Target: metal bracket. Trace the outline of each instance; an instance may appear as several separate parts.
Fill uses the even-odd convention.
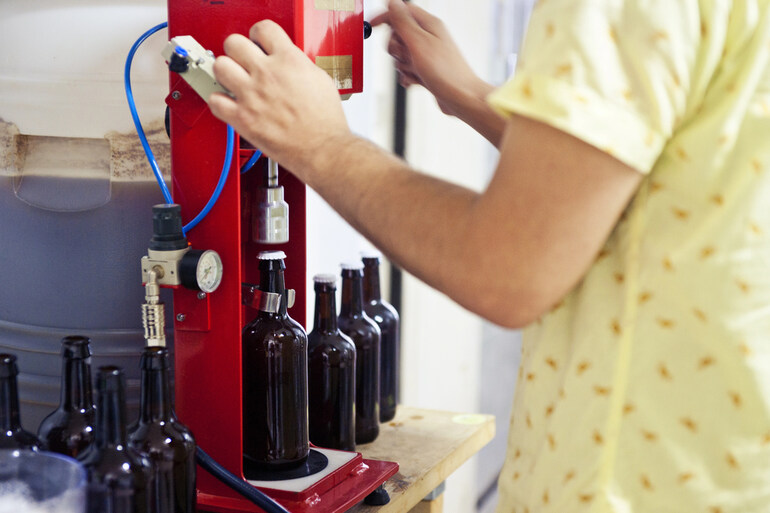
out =
[[[282,299],[282,295],[274,293],[261,291],[257,285],[246,284],[242,284],[242,300],[243,304],[252,308],[262,311],[272,313],[278,313]],[[297,295],[293,289],[287,289],[287,308],[293,307]]]
[[[154,270],[157,274],[157,284],[163,286],[170,286],[172,287],[181,285],[181,278],[179,272],[179,264],[182,258],[189,250],[189,247],[181,250],[164,251],[148,250],[148,255],[141,257],[142,283],[148,283],[150,279],[150,272]]]
[[[289,289],[285,292],[287,292],[287,308],[291,308],[294,306],[296,298],[296,294],[294,289]]]

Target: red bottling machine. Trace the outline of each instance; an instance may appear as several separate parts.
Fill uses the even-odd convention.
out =
[[[236,138],[230,176],[215,207],[189,235],[190,246],[211,249],[220,254],[223,271],[221,285],[212,294],[175,286],[174,295],[175,372],[176,408],[180,420],[192,429],[200,447],[235,475],[243,477],[242,387],[241,336],[244,325],[256,316],[256,309],[247,305],[249,292],[243,285],[258,282],[257,256],[260,251],[279,250],[286,252],[286,285],[298,291],[291,316],[305,327],[306,299],[304,295],[306,279],[305,186],[282,168],[278,172],[291,213],[288,222],[289,242],[266,244],[255,239],[255,211],[266,165],[264,157],[251,172],[242,175],[239,170],[255,151]],[[169,39],[190,35],[204,48],[220,56],[224,39],[233,32],[247,35],[252,24],[263,19],[274,19],[309,57],[334,78],[342,96],[362,91],[364,22],[362,0],[168,0]],[[189,219],[202,209],[215,185],[225,152],[226,126],[211,114],[204,99],[177,73],[170,73],[169,111],[173,196],[182,209],[182,218]],[[350,456],[309,483],[284,486],[280,482],[255,484],[291,511],[341,512],[363,499],[397,471],[396,463],[366,460],[356,453],[344,453]],[[262,511],[201,469],[198,473],[198,505],[201,510],[223,512]]]

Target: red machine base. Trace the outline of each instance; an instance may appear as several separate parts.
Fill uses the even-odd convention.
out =
[[[354,457],[338,469],[306,489],[295,492],[264,487],[257,487],[293,513],[316,512],[331,513],[342,513],[361,501],[396,473],[399,467],[397,463],[385,461],[363,459],[360,453],[355,453]],[[222,513],[262,512],[262,510],[247,500],[215,496],[198,492],[198,507],[203,511]]]

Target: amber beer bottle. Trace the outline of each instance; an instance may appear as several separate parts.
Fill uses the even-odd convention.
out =
[[[196,444],[192,434],[188,428],[179,422],[172,408],[168,374],[170,368],[167,349],[163,347],[146,347],[141,356],[141,383],[140,416],[129,432],[129,445],[149,459],[152,466],[153,483],[149,494],[155,513],[196,513],[196,467],[195,458]]]
[[[89,490],[88,511],[92,513],[100,512],[119,513],[136,513],[155,512],[149,502],[148,489],[151,482],[151,469],[150,462],[127,444],[125,413],[125,378],[122,370],[114,366],[106,366],[100,368],[97,374],[97,402],[95,442],[81,455],[81,461],[87,469],[89,480]]]
[[[44,449],[76,458],[94,441],[95,407],[93,400],[90,357],[91,353],[89,338],[81,336],[69,336],[61,340],[62,373],[61,378],[61,397],[59,407],[44,419],[38,429],[38,434]]]
[[[310,440],[315,446],[350,451],[355,451],[355,387],[356,349],[352,340],[339,331],[336,306],[336,276],[320,274],[314,277],[314,287],[316,295],[314,322],[314,327],[308,336],[308,351]]]
[[[244,328],[242,340],[243,426],[244,468],[260,471],[280,471],[300,466],[306,461],[309,453],[308,420],[307,336],[303,328],[287,314],[288,294],[285,285],[284,272],[286,255],[281,251],[259,253],[260,284],[258,289],[263,293],[281,296],[277,309],[265,306],[253,321]]]
[[[380,253],[372,251],[362,253],[362,259],[364,266],[363,288],[365,313],[376,322],[381,331],[380,368],[380,422],[388,422],[395,417],[398,400],[400,337],[399,315],[395,308],[381,297],[379,268],[380,262]]]
[[[18,392],[17,377],[19,373],[16,356],[9,354],[0,354],[0,449],[29,449],[38,450],[42,444],[35,435],[23,429],[20,420],[19,397]]]
[[[377,324],[365,314],[363,306],[362,273],[364,266],[360,263],[342,263],[342,292],[339,325],[342,332],[353,340],[356,348],[356,444],[373,442],[379,434],[380,343],[381,334]]]

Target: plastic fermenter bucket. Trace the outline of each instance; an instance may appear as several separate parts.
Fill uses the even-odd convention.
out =
[[[59,402],[61,338],[70,334],[90,337],[94,366],[117,365],[126,369],[127,401],[130,418],[137,414],[139,398],[139,355],[144,344],[140,305],[144,300],[140,262],[152,234],[152,205],[164,202],[134,128],[123,85],[124,62],[131,46],[146,30],[167,19],[166,0],[1,0],[0,5],[0,45],[9,50],[0,52],[0,265],[0,351],[18,355],[22,425],[34,433],[40,422]],[[165,98],[168,93],[168,72],[160,52],[168,37],[164,29],[143,44],[134,58],[132,81],[137,108],[161,169],[169,173],[169,141],[164,129]]]

